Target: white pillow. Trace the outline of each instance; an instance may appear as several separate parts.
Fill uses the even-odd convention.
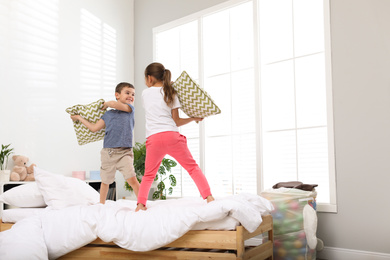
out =
[[[11,223],[15,223],[23,219],[28,217],[37,215],[44,211],[45,211],[46,208],[15,208],[11,209],[7,209],[3,210],[1,220],[6,223],[6,222]]]
[[[46,205],[42,194],[38,188],[37,183],[34,182],[32,183],[20,185],[4,192],[0,197],[0,201],[6,204],[18,207],[45,207]]]
[[[99,203],[100,199],[100,196],[98,192],[85,182],[79,179],[71,177],[64,176],[59,174],[54,174],[41,169],[37,167],[34,167],[34,171],[35,179],[39,189],[43,196],[45,202],[50,208],[55,209],[60,209],[76,205],[90,205]]]
[[[15,224],[11,229],[6,231],[0,232],[0,259],[23,259],[36,260],[49,259],[48,252],[45,241],[43,231],[41,227],[41,222],[38,216],[32,216],[24,219]]]

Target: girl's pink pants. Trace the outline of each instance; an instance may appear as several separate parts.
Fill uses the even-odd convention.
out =
[[[211,194],[210,188],[207,180],[196,162],[193,158],[188,148],[186,137],[177,132],[169,131],[155,134],[148,137],[146,143],[146,148],[145,171],[139,190],[138,199],[138,203],[146,204],[150,188],[159,168],[163,158],[167,154],[171,156],[188,172],[195,183],[201,195],[204,199]]]

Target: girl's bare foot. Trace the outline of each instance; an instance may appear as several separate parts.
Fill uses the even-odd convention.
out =
[[[211,195],[210,195],[206,198],[207,202],[208,203],[215,200],[213,196]]]
[[[136,212],[140,210],[145,210],[143,211],[147,210],[146,206],[141,203],[139,203],[138,202],[137,207],[135,211]]]

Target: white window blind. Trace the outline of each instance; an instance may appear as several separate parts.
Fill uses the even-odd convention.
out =
[[[277,182],[293,180],[297,180],[311,184],[317,184],[318,202],[330,203],[330,191],[329,174],[332,170],[328,158],[329,154],[328,145],[329,141],[328,134],[332,129],[328,127],[328,118],[331,107],[327,107],[327,93],[325,61],[324,18],[324,4],[322,0],[304,0],[280,1],[260,0],[259,5],[259,17],[260,57],[262,121],[262,127],[263,175],[264,187],[270,187]]]
[[[193,79],[198,81],[199,76],[198,71],[199,64],[198,57],[199,46],[198,37],[198,21],[193,21],[156,34],[155,35],[155,52],[156,60],[164,64],[164,66],[171,71],[173,81],[178,77],[183,70],[186,70]],[[199,191],[186,170],[179,165],[173,169],[172,172],[175,176],[177,181],[177,186],[174,188],[171,196],[176,197],[192,197],[199,196]],[[180,132],[186,136],[189,148],[195,160],[200,164],[200,129],[198,124],[193,123],[180,127]],[[181,110],[179,115],[182,117],[187,117]],[[168,156],[167,156],[169,159],[174,159]]]
[[[257,193],[263,189],[271,188],[276,182],[297,180],[311,184],[318,184],[318,203],[335,205],[334,163],[332,117],[330,76],[326,73],[329,60],[328,30],[325,22],[328,15],[327,8],[328,1],[319,0],[261,0],[257,1],[231,1],[154,29],[155,60],[162,63],[172,71],[174,80],[184,69],[207,91],[222,110],[222,114],[206,118],[200,125],[193,123],[182,127],[180,131],[187,136],[189,147],[205,174],[216,197],[243,192]],[[196,187],[183,169],[176,167],[175,172],[179,187],[174,188],[174,196],[200,196]]]
[[[92,98],[97,100],[103,96],[112,96],[113,91],[112,88],[117,84],[116,79],[116,61],[116,50],[117,46],[116,39],[117,37],[116,30],[104,22],[91,12],[85,9],[81,9],[80,14],[80,68],[81,90],[80,95],[85,102],[89,102]]]
[[[57,87],[55,83],[58,79],[58,60],[59,38],[58,20],[59,14],[58,0],[49,1],[12,1],[8,0],[0,2],[0,52],[1,56],[0,65],[0,76],[1,82],[7,82],[12,81],[15,85],[24,86],[28,86],[24,91],[20,91],[18,98],[29,104],[28,108],[18,115],[19,120],[23,120],[33,128],[39,125],[40,120],[49,114],[55,104],[55,96],[51,90]],[[32,129],[25,134],[28,136],[33,134],[34,130]],[[36,110],[40,108],[42,112],[37,115]],[[10,95],[9,99],[14,95]]]
[[[222,114],[205,119],[205,129],[204,135],[205,155],[205,172],[214,194],[220,196],[244,192],[257,193],[256,152],[255,106],[254,77],[253,7],[252,2],[246,2],[209,15],[205,15],[202,19],[202,43],[204,54],[201,58],[203,62],[204,78],[203,84],[206,90],[210,94],[221,109]]]

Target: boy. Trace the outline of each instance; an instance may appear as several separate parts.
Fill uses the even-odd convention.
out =
[[[134,109],[135,89],[133,85],[126,82],[122,82],[117,85],[115,91],[115,96],[117,101],[109,101],[104,103],[103,110],[109,107],[114,109],[107,111],[95,124],[90,122],[79,115],[72,115],[71,118],[74,121],[79,121],[85,125],[91,132],[97,132],[106,126],[103,148],[101,151],[101,172],[100,203],[104,204],[108,193],[109,185],[114,182],[116,170],[121,172],[128,183],[133,189],[138,198],[139,183],[136,177],[133,164],[132,137],[134,126]]]

